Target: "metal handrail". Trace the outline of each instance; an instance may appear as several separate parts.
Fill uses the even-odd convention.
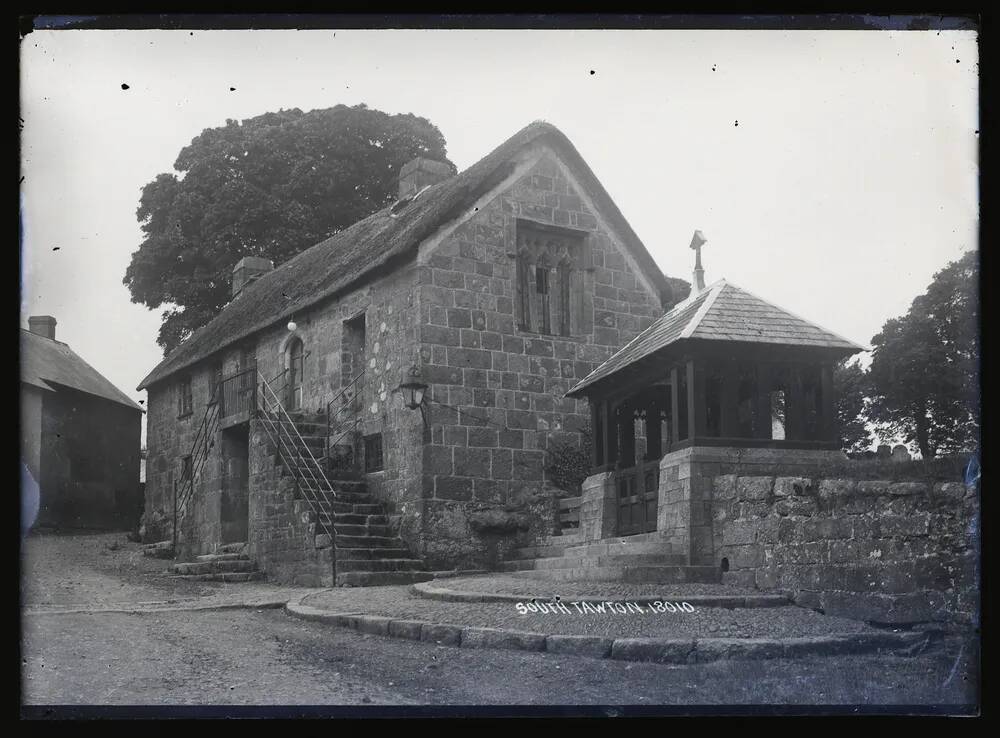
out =
[[[175,498],[173,522],[173,540],[176,548],[177,536],[177,531],[180,519],[186,515],[187,505],[193,494],[195,481],[199,476],[207,460],[210,444],[210,437],[218,426],[219,412],[218,403],[211,403],[206,406],[205,413],[193,440],[190,455],[192,461],[189,475],[181,481],[183,485],[179,498]]]
[[[300,463],[296,464],[293,474],[303,497],[313,510],[320,526],[330,538],[332,546],[335,534],[332,524],[333,512],[332,503],[328,498],[323,500],[328,505],[331,524],[327,525],[323,518],[322,512],[314,502],[311,496],[337,496],[319,463],[299,432],[297,427],[268,381],[261,379],[261,408],[263,412],[260,417],[264,420],[264,425],[281,452],[297,458]],[[312,482],[313,488],[305,488],[301,481]],[[308,458],[301,453],[304,448]],[[268,392],[271,396],[271,401],[268,400]]]
[[[331,407],[339,400],[364,377],[365,372],[363,370],[349,381],[326,405],[327,431],[327,459],[332,458],[332,449],[334,444],[330,441],[333,431],[335,413],[338,418],[340,414],[344,409],[344,404],[342,403],[331,412]],[[347,432],[345,431],[338,436],[337,440],[342,439]],[[355,428],[357,424],[355,421]]]

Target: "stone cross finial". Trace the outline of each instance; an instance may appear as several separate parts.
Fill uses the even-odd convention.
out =
[[[701,247],[707,242],[700,230],[695,230],[690,246],[690,248],[696,251],[696,258],[692,291],[699,292],[705,289],[704,274],[701,259]]]

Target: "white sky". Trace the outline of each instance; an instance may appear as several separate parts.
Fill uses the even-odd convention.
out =
[[[142,186],[171,167],[180,149],[205,128],[283,108],[313,109],[361,103],[390,113],[411,112],[429,118],[445,135],[450,159],[463,170],[532,120],[547,119],[569,136],[664,271],[690,280],[694,253],[688,249],[693,229],[702,229],[707,282],[723,277],[865,346],[888,318],[902,314],[944,264],[978,245],[978,48],[972,31],[591,31],[339,30],[319,31],[34,31],[21,44],[22,188],[22,327],[30,314],[51,314],[58,319],[57,335],[131,397],[145,399],[134,387],[162,357],[155,341],[161,313],[132,303],[121,278],[142,237],[135,215]]]

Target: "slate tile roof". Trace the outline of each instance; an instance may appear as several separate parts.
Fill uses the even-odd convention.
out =
[[[693,297],[673,308],[571,389],[566,396],[580,396],[585,388],[607,378],[628,366],[678,341],[692,339],[814,347],[834,350],[846,356],[866,349],[766,301],[726,280],[720,280]]]
[[[461,214],[483,193],[503,180],[514,169],[509,159],[523,147],[543,141],[557,151],[593,199],[598,209],[624,239],[624,245],[663,294],[670,290],[661,271],[599,181],[565,135],[549,123],[537,120],[524,128],[478,162],[452,178],[428,188],[409,205],[392,214],[392,206],[379,211],[310,248],[257,279],[211,321],[197,331],[160,362],[138,386],[140,391],[232,344],[270,326],[283,322],[296,312],[346,290],[394,260],[409,254],[440,226]]]
[[[60,385],[121,404],[141,412],[142,408],[133,401],[78,355],[66,344],[22,329],[20,339],[20,362],[21,382],[49,391],[57,390]]]

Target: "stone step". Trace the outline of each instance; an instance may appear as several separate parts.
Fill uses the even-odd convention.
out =
[[[247,542],[235,542],[219,545],[216,549],[216,554],[237,553],[243,553],[247,546]]]
[[[363,559],[367,560],[378,559],[404,559],[411,558],[410,550],[404,547],[366,548],[342,548],[338,547],[336,551],[338,560],[359,560]]]
[[[248,560],[246,553],[220,553],[218,554],[208,554],[196,556],[195,560],[199,562],[234,561],[243,560]]]
[[[241,558],[240,560],[203,561],[179,563],[171,567],[171,571],[176,574],[188,574],[186,575],[221,573],[238,573],[251,572],[257,570],[256,563]]]
[[[337,586],[376,586],[417,583],[430,580],[434,578],[430,572],[411,571],[393,572],[365,572],[355,571],[338,573],[335,582]]]
[[[530,570],[514,572],[511,576],[549,581],[599,581],[654,584],[699,583],[717,583],[721,580],[719,568],[712,566],[650,566],[627,566],[587,567],[564,569]]]
[[[336,525],[365,525],[388,526],[388,517],[384,514],[367,515],[354,513],[338,513],[333,515],[333,520]],[[330,517],[324,513],[321,513],[322,516]]]
[[[364,548],[368,549],[381,548],[398,548],[403,547],[402,541],[398,536],[352,535],[342,535],[338,533],[335,539],[336,548],[339,552],[341,549]]]
[[[238,582],[259,581],[264,579],[264,573],[260,571],[233,573],[231,572],[219,573],[175,575],[168,577],[172,579],[194,581],[217,581],[234,583]]]
[[[144,545],[142,554],[146,557],[161,559],[170,559],[174,558],[174,551],[172,541],[168,540]]]
[[[659,554],[675,554],[675,546],[668,540],[662,537],[657,540],[633,541],[629,538],[617,539],[608,539],[587,544],[567,547],[562,554],[571,557],[577,556],[588,557],[610,555]]]
[[[343,559],[338,557],[336,564],[337,572],[350,572],[354,571],[373,572],[415,571],[424,570],[424,565],[421,560],[405,558],[397,559]]]
[[[334,521],[334,528],[338,537],[342,536],[365,537],[373,536],[376,537],[389,537],[393,535],[392,531],[388,525],[362,525],[340,524]]]

